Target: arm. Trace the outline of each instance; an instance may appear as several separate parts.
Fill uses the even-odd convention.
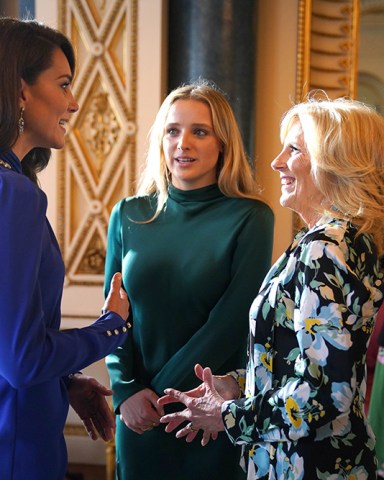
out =
[[[273,214],[267,206],[263,205],[251,213],[238,237],[231,267],[231,281],[226,290],[211,312],[207,321],[179,351],[173,355],[156,376],[152,379],[152,386],[155,391],[160,393],[170,386],[183,390],[189,389],[196,381],[194,374],[194,366],[198,363],[210,365],[213,372],[218,372],[224,366],[226,361],[244,345],[245,351],[248,328],[248,314],[249,308],[270,265],[273,233]]]
[[[160,417],[163,413],[163,409],[157,403],[158,396],[155,392],[135,380],[133,369],[134,362],[132,337],[130,335],[124,344],[106,358],[106,363],[111,381],[111,385],[113,392],[113,405],[116,413],[120,414],[121,421],[125,423],[127,427],[139,434],[141,434],[159,424]],[[108,231],[108,242],[105,272],[105,286],[109,285],[109,280],[116,271],[121,271],[122,267],[122,252],[120,232],[121,227],[120,216],[120,203],[113,210],[110,219]],[[130,320],[133,324],[133,317],[131,314]],[[104,293],[108,293],[107,287]]]
[[[129,396],[142,390],[144,386],[137,383],[134,378],[133,367],[134,363],[133,358],[133,347],[132,336],[130,335],[125,341],[126,342],[106,357],[106,363],[111,381],[111,387],[114,393],[113,398],[114,409],[119,413],[120,404]],[[120,214],[121,201],[112,210],[109,222],[108,231],[108,238],[105,268],[105,279],[104,288],[105,296],[108,296],[110,282],[115,272],[122,272],[122,249],[120,231],[121,227]],[[133,325],[133,316],[131,311],[129,321]]]
[[[348,433],[354,417],[361,418],[362,413],[359,409],[360,385],[364,377],[366,344],[369,338],[373,319],[382,295],[376,287],[383,283],[375,275],[375,256],[361,243],[359,252],[351,251],[348,243],[338,244],[334,242],[313,241],[303,246],[297,258],[291,256],[293,279],[283,278],[280,284],[284,289],[274,305],[261,304],[256,320],[255,352],[264,346],[257,343],[257,324],[267,319],[269,315],[275,315],[273,365],[271,377],[272,385],[258,386],[259,393],[242,401],[223,403],[223,417],[227,432],[233,442],[238,444],[262,441],[279,441],[296,440],[302,437],[315,436],[319,439],[334,436],[336,442],[349,442]],[[251,368],[255,375],[255,381],[260,382],[270,374],[255,353],[251,360]],[[296,339],[296,347],[283,354],[279,351],[292,334]],[[285,376],[284,363],[289,357],[294,367]],[[264,291],[264,300],[269,296]],[[274,371],[278,377],[274,381]]]
[[[0,374],[15,388],[27,387],[58,377],[63,377],[84,367],[102,357],[110,350],[120,344],[125,336],[125,322],[118,314],[111,312],[101,317],[98,322],[87,328],[59,331],[60,319],[60,305],[64,272],[61,257],[53,233],[49,228],[45,217],[46,207],[46,197],[32,182],[22,175],[12,173],[2,175],[0,181],[0,202],[3,206],[0,218],[1,265],[0,274],[0,324],[2,332],[0,339],[0,349],[2,353],[0,363]],[[110,329],[116,330],[118,334],[108,335]]]

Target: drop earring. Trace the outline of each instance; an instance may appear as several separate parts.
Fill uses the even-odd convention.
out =
[[[19,137],[20,136],[23,134],[24,130],[25,123],[24,120],[23,115],[24,111],[24,107],[21,107],[20,114],[18,122]]]

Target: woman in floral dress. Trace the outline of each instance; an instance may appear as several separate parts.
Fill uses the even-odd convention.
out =
[[[181,412],[163,417],[161,421],[168,424],[167,431],[175,430],[185,419],[190,422],[176,433],[191,442],[196,436],[198,428],[203,430],[203,446],[224,429],[232,443],[243,447],[242,461],[250,479],[375,479],[376,475],[375,441],[364,412],[364,401],[366,386],[366,351],[384,291],[383,276],[379,260],[384,244],[384,119],[371,108],[359,102],[342,99],[334,100],[310,100],[292,107],[283,118],[281,126],[282,152],[272,161],[272,168],[281,175],[281,205],[297,212],[306,225],[268,273],[250,310],[249,360],[246,371],[239,370],[222,377],[212,376],[210,368],[195,367],[196,373],[204,382],[198,389],[185,393],[170,388],[160,400],[162,404],[179,401],[188,407]],[[246,398],[238,398],[241,392]]]

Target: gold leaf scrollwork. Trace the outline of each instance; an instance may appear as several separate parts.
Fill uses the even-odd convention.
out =
[[[97,169],[99,173],[101,172],[103,160],[110,154],[118,136],[119,124],[114,113],[109,104],[109,96],[107,92],[96,92],[92,97],[89,110],[85,116],[82,130],[84,131],[85,141],[89,151],[93,152],[97,160]]]

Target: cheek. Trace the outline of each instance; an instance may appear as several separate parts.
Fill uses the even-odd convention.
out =
[[[218,162],[218,157],[219,159],[220,152],[219,148],[215,145],[214,145],[207,149],[207,156],[214,165]]]

